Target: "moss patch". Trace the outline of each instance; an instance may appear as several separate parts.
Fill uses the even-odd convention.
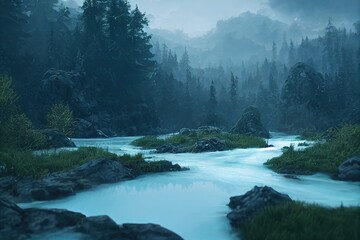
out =
[[[312,205],[299,202],[293,202],[282,205],[267,208],[244,225],[239,231],[242,239],[249,240],[286,240],[304,240],[302,239],[335,240],[360,239],[360,207],[351,207],[327,208],[316,205]]]
[[[304,150],[294,150],[293,146],[289,148],[279,157],[273,158],[264,164],[276,172],[281,173],[289,173],[302,174],[300,173],[308,174],[321,172],[331,175],[335,175],[337,172],[338,166],[348,158],[360,154],[360,125],[345,125],[334,133],[331,139],[324,143],[319,143]]]

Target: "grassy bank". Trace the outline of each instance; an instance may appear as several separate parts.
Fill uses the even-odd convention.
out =
[[[196,132],[192,132],[188,134],[181,134],[173,135],[164,139],[161,139],[155,136],[146,136],[138,139],[132,142],[133,145],[147,149],[154,149],[163,145],[168,144],[180,145],[184,147],[190,147],[194,145],[198,141],[202,139],[216,138],[224,141],[225,149],[228,150],[238,148],[264,147],[266,147],[266,141],[260,137],[241,135],[237,134],[225,133],[214,133]]]
[[[321,144],[319,143],[304,150],[294,150],[294,147],[291,147],[284,152],[280,157],[273,158],[265,163],[266,166],[279,173],[316,173],[320,172],[332,175],[336,174],[338,166],[349,157],[360,154],[360,125],[345,125],[335,132],[334,131],[332,138],[326,142]]]
[[[91,160],[106,157],[110,158],[123,164],[123,165],[132,169],[135,175],[139,175],[150,172],[160,172],[172,165],[171,162],[165,161],[148,162],[144,160],[144,157],[140,154],[134,156],[128,155],[117,156],[116,154],[109,153],[102,149],[90,147],[82,147],[74,151],[63,151],[53,154],[47,154],[35,155],[29,151],[9,150],[0,152],[0,176],[14,176],[22,178],[29,177],[37,178],[38,179],[55,172],[69,170],[85,163]]]
[[[268,208],[256,216],[246,224],[239,230],[242,239],[249,240],[299,240],[307,239],[328,240],[337,240],[360,239],[360,207],[347,208],[343,207],[337,208],[325,208],[317,205],[313,205],[297,202],[293,202],[284,205]]]

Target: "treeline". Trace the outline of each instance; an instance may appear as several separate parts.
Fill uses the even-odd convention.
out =
[[[19,94],[21,106],[38,128],[46,125],[46,114],[54,104],[68,104],[73,112],[75,118],[85,119],[96,124],[103,133],[102,124],[121,134],[136,134],[155,133],[161,131],[173,131],[183,127],[196,127],[202,125],[214,125],[224,128],[228,128],[235,124],[243,109],[252,104],[259,108],[266,126],[271,129],[292,131],[309,128],[325,128],[343,121],[359,121],[360,97],[360,21],[355,24],[355,32],[336,28],[330,21],[323,36],[313,39],[304,38],[299,45],[289,42],[285,38],[280,48],[273,42],[272,56],[259,63],[242,62],[230,67],[217,66],[200,69],[191,66],[189,52],[185,49],[180,57],[165,45],[150,43],[151,37],[146,31],[148,21],[145,16],[137,7],[132,8],[126,0],[85,0],[79,11],[67,7],[55,0],[0,0],[0,75],[12,77],[16,90]],[[317,84],[302,88],[286,87],[290,91],[284,91],[289,74],[296,74],[291,69],[298,62],[303,62],[322,74]],[[325,123],[322,125],[291,123],[302,118],[304,122],[311,122],[318,118]],[[305,99],[301,94],[314,87],[319,89],[312,100],[309,93]],[[65,88],[57,87],[56,78],[65,78],[62,84],[67,84]],[[301,98],[295,105],[288,99]],[[48,79],[46,88],[44,88],[44,78]],[[81,74],[67,74],[70,70]],[[317,107],[308,107],[307,101]],[[64,71],[47,71],[51,68]],[[43,89],[52,91],[48,95]]]
[[[172,88],[172,97],[166,97],[173,100],[157,104],[171,110],[175,120],[185,116],[185,122],[190,122],[194,125],[207,122],[211,105],[216,116],[209,122],[224,127],[231,126],[244,108],[249,105],[256,105],[262,114],[265,124],[271,129],[292,131],[313,130],[311,131],[322,130],[342,122],[360,122],[360,21],[354,24],[355,31],[335,28],[330,19],[324,30],[325,34],[315,39],[303,38],[297,46],[292,40],[288,41],[285,37],[280,48],[273,42],[271,58],[255,64],[244,62],[240,64],[225,68],[221,66],[201,69],[191,68],[186,50],[180,60],[164,45],[155,44],[154,52],[156,60],[161,63],[161,71],[167,75],[172,84],[167,88]],[[320,78],[309,75],[306,81],[297,76],[291,76],[300,71],[291,70],[297,62],[306,63],[302,70],[308,73],[321,73]],[[195,112],[181,109],[181,99],[184,99],[194,107]],[[300,88],[292,87],[290,81],[286,81],[290,77],[299,81]],[[292,102],[293,97],[302,100]],[[211,91],[216,92],[215,96],[211,96]],[[316,120],[318,124],[309,123]],[[315,86],[319,91],[313,91]],[[295,108],[302,109],[295,112]],[[296,65],[300,67],[304,65]]]
[[[38,118],[39,114],[44,116],[51,106],[46,105],[48,99],[44,99],[41,92],[43,75],[50,68],[68,71],[76,71],[85,74],[84,92],[96,102],[94,109],[85,116],[74,110],[75,117],[87,117],[102,111],[111,116],[111,122],[123,122],[124,117],[119,120],[119,116],[127,115],[139,109],[138,105],[144,104],[147,112],[154,110],[152,97],[150,92],[151,86],[150,76],[154,70],[155,64],[151,50],[150,37],[145,30],[148,24],[144,14],[136,7],[132,9],[129,3],[124,0],[85,0],[80,11],[70,9],[57,0],[32,0],[28,1],[16,0],[0,0],[0,75],[7,75],[12,77],[17,91],[21,97],[20,101],[24,109],[40,127],[44,122],[44,118]],[[156,116],[150,116],[148,120],[152,126],[157,124]],[[59,99],[66,104],[74,105],[71,99]],[[70,86],[75,89],[80,86]]]

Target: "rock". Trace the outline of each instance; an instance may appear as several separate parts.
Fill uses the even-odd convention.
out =
[[[74,119],[74,137],[79,138],[95,138],[102,137],[106,138],[109,137],[100,130],[92,123],[91,122],[84,119],[79,118],[75,118],[77,119]]]
[[[259,187],[255,186],[254,188],[243,195],[239,196],[231,197],[230,200],[229,206],[232,210],[227,216],[230,221],[232,226],[237,227],[241,225],[256,215],[258,212],[266,207],[281,204],[292,201],[288,195],[279,193],[270,187],[264,186],[266,187]]]
[[[198,128],[197,131],[200,132],[201,132],[209,134],[217,133],[221,133],[221,131],[218,127],[210,126],[202,126]]]
[[[180,236],[173,232],[160,226],[161,225],[151,224],[123,224],[122,227],[122,231],[125,233],[126,239],[147,240],[179,240],[183,239]]]
[[[113,239],[132,240],[136,239],[140,240],[144,239],[148,240],[181,240],[182,238],[175,233],[158,225],[152,224],[125,224],[121,226],[117,225],[110,217],[106,216],[87,217],[83,214],[61,209],[35,209],[37,208],[22,209],[12,202],[5,199],[0,198],[0,235],[2,240],[27,239],[52,239],[54,236],[57,239],[96,239],[94,240]]]
[[[43,99],[42,100],[50,107],[56,103],[63,102],[68,103],[73,111],[77,113],[78,116],[88,116],[100,109],[99,105],[97,101],[93,96],[95,91],[94,86],[90,87],[86,78],[85,74],[79,72],[71,71],[65,71],[53,69],[49,69],[44,75],[42,80],[41,91]]]
[[[16,184],[16,182],[17,182],[15,178],[11,176],[7,176],[9,177],[1,177],[0,180],[0,195],[3,192],[9,191],[9,190],[13,189]]]
[[[224,151],[225,147],[225,141],[217,138],[205,138],[207,139],[202,139],[197,141],[193,147],[192,146],[191,152],[197,153],[204,152],[205,152]]]
[[[243,113],[240,119],[236,124],[231,130],[230,132],[232,133],[250,135],[266,138],[269,138],[270,136],[269,132],[265,129],[261,121],[260,113],[256,107],[251,106],[247,108],[246,108]]]
[[[355,156],[351,158],[350,158],[345,161],[338,167],[338,172],[339,170],[338,176],[339,180],[348,181],[360,181],[360,156]]]
[[[183,153],[190,152],[191,150],[190,148],[179,145],[171,144],[165,144],[157,148],[156,149],[156,153]]]
[[[116,234],[119,234],[120,230],[120,228],[110,217],[106,216],[97,216],[93,217],[89,217],[81,219],[79,223],[78,223],[76,227],[76,231],[78,231],[90,237],[91,235],[91,239],[114,239]]]
[[[78,191],[90,188],[95,185],[108,183],[112,183],[126,180],[134,178],[130,169],[126,168],[120,163],[107,158],[102,158],[90,161],[72,170],[63,172],[54,173],[40,180],[26,179],[18,182],[14,194],[18,200],[25,202],[51,200],[73,195]]]
[[[314,69],[310,66],[304,63],[300,62],[292,67],[286,80],[282,90],[282,95],[281,97],[285,104],[289,106],[306,104],[308,109],[314,110],[318,110],[321,106],[322,102],[322,97],[324,93],[324,79],[321,74]]]
[[[0,232],[10,230],[15,226],[19,225],[22,221],[23,219],[24,211],[14,203],[11,202],[0,198]]]
[[[181,130],[180,128],[179,134],[186,135],[190,134],[194,132],[194,130],[187,128],[182,128]]]
[[[74,143],[67,137],[62,133],[57,130],[53,129],[44,129],[38,131],[45,136],[47,142],[46,143],[47,146],[49,146],[49,148],[53,148],[72,147],[76,147]]]
[[[291,174],[287,174],[283,175],[283,177],[290,179],[301,181],[301,180],[298,176]]]
[[[325,85],[325,81],[322,75],[310,66],[304,63],[299,62],[292,67],[282,89],[281,96],[282,111],[280,113],[281,122],[279,127],[281,131],[295,132],[295,131],[300,133],[305,131],[316,132],[326,129],[333,125],[332,121],[333,117],[329,117],[323,110],[326,110],[328,102],[326,95]]]

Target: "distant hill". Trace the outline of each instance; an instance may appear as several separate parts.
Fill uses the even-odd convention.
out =
[[[229,65],[240,65],[241,61],[254,61],[263,60],[264,57],[270,57],[271,53],[271,48],[273,41],[277,44],[279,50],[285,35],[288,41],[292,38],[296,44],[302,37],[310,34],[314,36],[317,34],[307,29],[305,29],[295,24],[289,25],[285,23],[275,20],[263,15],[246,12],[237,17],[233,17],[229,19],[218,21],[216,27],[203,36],[195,38],[191,38],[182,32],[172,32],[167,30],[157,29],[151,29],[150,31],[153,36],[153,40],[161,43],[165,43],[179,54],[186,46],[189,51],[191,62],[198,66],[204,66],[216,64]]]

